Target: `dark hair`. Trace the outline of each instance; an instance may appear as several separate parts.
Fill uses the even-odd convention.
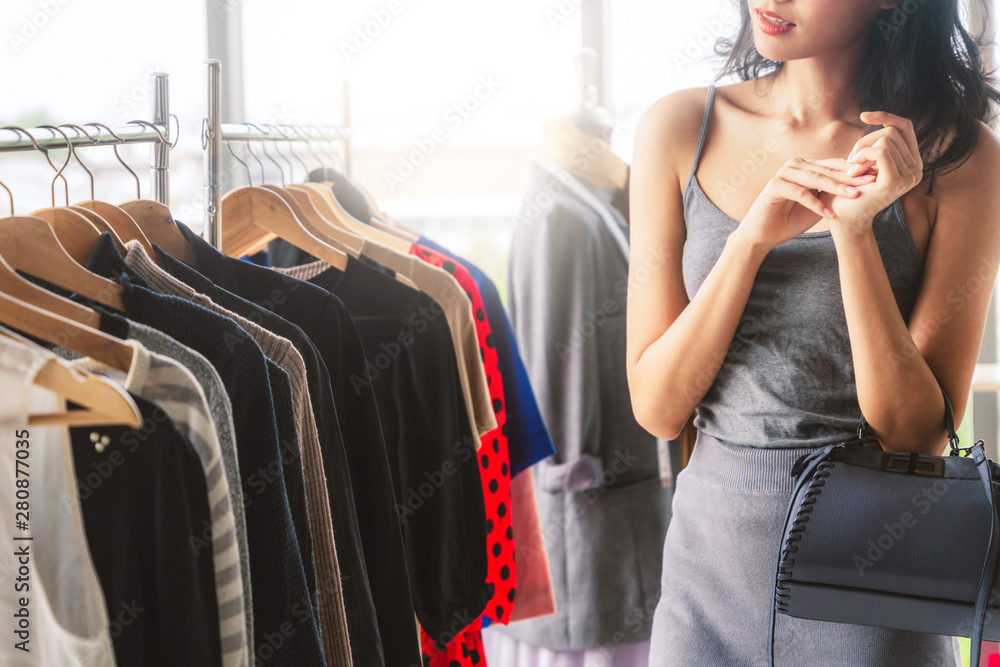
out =
[[[1000,103],[1000,92],[993,86],[995,70],[985,71],[980,52],[994,44],[983,34],[972,37],[962,25],[956,0],[900,0],[894,8],[879,10],[871,30],[861,67],[855,78],[855,88],[861,110],[879,110],[910,118],[913,123],[926,175],[930,174],[928,195],[932,193],[936,175],[958,168],[974,152],[978,137],[978,120],[992,126],[996,110],[990,102]],[[734,0],[741,17],[741,25],[732,39],[720,38],[715,42],[714,53],[726,60],[715,81],[735,73],[744,81],[780,70],[784,63],[762,57],[755,48],[747,0]],[[980,16],[988,16],[987,0],[969,0],[979,3]]]

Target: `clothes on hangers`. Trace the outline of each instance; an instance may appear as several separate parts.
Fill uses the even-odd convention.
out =
[[[266,356],[285,370],[291,382],[294,405],[284,413],[290,417],[299,416],[298,423],[290,425],[297,430],[302,452],[309,520],[316,560],[316,586],[309,589],[317,592],[324,645],[329,664],[350,667],[350,650],[339,567],[336,556],[335,541],[319,436],[310,399],[306,369],[302,358],[289,340],[276,335],[253,322],[216,304],[158,267],[136,240],[126,243],[125,262],[145,279],[150,286],[161,293],[180,297],[232,319],[252,336]]]
[[[0,612],[8,621],[10,633],[0,647],[0,662],[11,667],[34,667],[40,664],[73,667],[113,667],[115,663],[108,614],[96,569],[88,548],[66,428],[52,426],[27,428],[29,414],[61,412],[64,401],[53,393],[32,384],[37,373],[53,355],[0,334],[0,384],[4,399],[0,403],[0,425],[9,443],[0,457],[0,473],[5,481],[0,487],[0,501],[12,514],[0,528],[7,549],[0,559],[0,569],[8,580],[11,590],[0,598]],[[21,518],[13,515],[25,494],[19,492],[27,489],[29,508]],[[31,574],[23,580],[15,582],[21,565]]]
[[[180,433],[188,439],[200,459],[207,484],[208,500],[211,516],[207,529],[189,538],[189,545],[197,557],[205,550],[213,554],[221,643],[223,647],[222,664],[226,666],[247,665],[249,660],[246,634],[247,622],[244,617],[243,582],[239,562],[239,547],[228,479],[222,469],[221,448],[204,393],[194,376],[176,361],[149,351],[135,340],[127,341],[135,351],[132,367],[127,375],[89,358],[82,358],[72,362],[73,366],[111,378],[129,391],[154,403],[168,415]]]
[[[479,289],[486,317],[491,324],[500,373],[504,382],[506,420],[512,479],[530,466],[555,453],[551,438],[542,419],[509,319],[495,284],[481,269],[437,244],[430,238],[420,237],[417,245],[436,251],[455,261],[466,269]],[[476,321],[480,320],[480,313],[476,311]]]
[[[481,614],[488,602],[486,513],[476,453],[479,437],[469,420],[459,381],[459,370],[445,313],[435,310],[431,298],[350,257],[345,272],[321,263],[284,271],[289,276],[311,275],[308,282],[327,289],[341,299],[353,316],[369,356],[365,374],[355,377],[357,385],[371,385],[375,392],[393,472],[397,506],[403,526],[414,607],[421,626],[443,645]]]
[[[154,246],[155,261],[138,241],[127,242],[123,257],[107,232],[95,246],[85,268],[122,286],[123,313],[118,314],[36,279],[36,284],[98,310],[101,331],[129,342],[136,360],[127,374],[65,350],[55,350],[80,372],[97,373],[130,393],[146,421],[143,426],[62,427],[79,492],[81,533],[104,616],[114,622],[129,594],[146,605],[128,632],[110,633],[106,645],[113,664],[170,664],[380,666],[483,664],[482,623],[514,619],[518,592],[515,534],[541,542],[537,513],[524,502],[533,532],[514,527],[523,510],[513,503],[506,382],[500,359],[503,336],[494,333],[488,309],[506,326],[502,305],[487,306],[480,284],[463,264],[430,248],[414,245],[406,255],[373,247],[343,271],[322,265],[306,267],[308,282],[277,270],[226,257],[178,222],[178,230],[192,246],[187,265]],[[142,443],[133,475],[112,475],[90,493],[87,476],[118,456],[123,443]],[[164,648],[166,632],[197,625],[188,642]],[[549,441],[539,424],[518,430],[523,440]],[[523,469],[532,455],[530,445],[518,459]]]
[[[282,465],[277,421],[275,416],[272,381],[290,395],[287,374],[266,358],[251,337],[230,319],[175,297],[159,294],[142,285],[146,282],[125,264],[108,235],[103,234],[86,268],[106,277],[118,279],[123,283],[127,318],[158,329],[212,361],[224,383],[232,403],[241,478],[244,494],[253,592],[255,648],[258,656],[262,650],[279,664],[321,664],[323,657],[318,625],[307,585],[298,529],[308,529],[306,517],[293,518],[292,506],[304,508],[304,498],[290,503],[289,494],[302,495],[301,465]],[[123,338],[128,330],[106,331]],[[287,440],[295,437],[294,432],[281,435]],[[273,646],[281,636],[286,636],[279,646]]]
[[[321,369],[330,371],[325,384],[321,382],[317,392],[333,392],[325,403],[331,411],[335,403],[343,421],[347,461],[340,462],[324,453],[333,512],[356,507],[362,545],[350,550],[340,551],[341,539],[337,534],[338,556],[342,570],[346,561],[354,561],[370,581],[370,596],[377,610],[377,626],[366,626],[356,631],[351,616],[363,612],[363,605],[353,605],[345,595],[352,650],[356,662],[359,654],[368,656],[369,664],[420,664],[415,632],[411,642],[400,636],[400,628],[412,626],[411,586],[387,450],[388,436],[383,437],[382,428],[397,423],[383,416],[377,407],[372,383],[364,380],[371,374],[359,332],[344,303],[324,289],[271,270],[229,257],[218,251],[181,223],[177,225],[192,246],[193,266],[187,267],[160,253],[160,263],[167,271],[213,298],[225,299],[221,292],[213,293],[209,289],[228,290],[258,304],[257,309],[274,309],[275,313],[302,327],[322,355]],[[345,590],[359,584],[358,577],[344,579]],[[334,502],[334,493],[345,500]],[[430,420],[430,427],[437,428],[436,421]]]

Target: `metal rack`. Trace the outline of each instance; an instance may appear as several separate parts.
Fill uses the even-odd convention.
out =
[[[202,145],[205,150],[204,158],[206,198],[205,237],[214,247],[222,249],[222,237],[220,162],[223,142],[296,142],[345,141],[345,164],[350,165],[349,153],[351,132],[350,127],[334,126],[321,127],[300,125],[282,125],[278,127],[265,124],[239,123],[222,123],[220,116],[221,82],[221,62],[213,59],[207,61],[207,94],[206,103],[207,113],[203,125]],[[348,103],[345,93],[345,109]]]
[[[73,148],[133,144],[151,144],[150,171],[150,182],[151,198],[165,205],[169,205],[169,152],[171,147],[169,121],[170,115],[168,73],[152,73],[151,117],[149,121],[136,121],[109,129],[95,125],[88,125],[85,133],[70,125],[58,127],[65,135],[47,127],[8,129],[0,129],[0,153],[67,148],[67,136]]]

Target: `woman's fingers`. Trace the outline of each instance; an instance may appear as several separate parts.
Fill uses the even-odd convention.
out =
[[[787,164],[779,170],[778,175],[785,179],[812,190],[821,190],[836,195],[847,197],[857,196],[857,191],[855,187],[853,192],[847,188],[852,188],[852,179],[844,181],[821,168],[817,168],[806,161],[798,163],[794,162]]]
[[[826,207],[820,199],[815,195],[811,191],[808,187],[790,181],[783,178],[776,178],[773,182],[777,193],[786,200],[797,202],[808,209],[812,210],[822,217],[828,217],[825,212]]]
[[[848,175],[849,168],[855,165],[848,162],[846,158],[836,157],[835,158],[815,159],[807,159],[806,161],[814,165],[825,173],[841,182],[857,186],[871,181],[874,175],[870,174]]]

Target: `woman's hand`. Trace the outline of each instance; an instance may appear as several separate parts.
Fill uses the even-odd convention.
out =
[[[768,182],[735,232],[755,245],[769,249],[808,230],[823,218],[832,216],[827,214],[831,207],[836,215],[838,200],[849,200],[860,196],[858,192],[852,193],[847,187],[853,187],[859,190],[875,178],[871,173],[849,177],[845,158],[809,159],[795,157],[788,160]]]
[[[847,175],[874,174],[876,180],[860,188],[862,195],[852,198],[834,198],[826,203],[837,213],[832,225],[850,225],[855,231],[870,227],[873,217],[919,183],[923,176],[923,164],[912,123],[909,119],[887,112],[861,112],[861,119],[872,125],[878,124],[884,127],[863,137],[856,144],[847,160],[843,161]]]

